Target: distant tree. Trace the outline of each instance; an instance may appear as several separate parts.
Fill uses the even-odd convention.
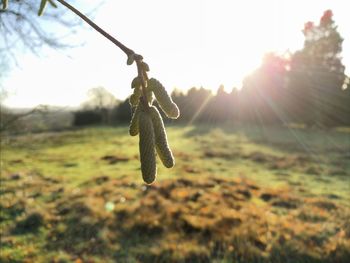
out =
[[[188,103],[187,95],[183,91],[175,89],[172,93],[171,96],[172,97],[174,101],[178,106],[181,111],[181,114],[179,118],[179,121],[188,121],[190,118],[190,111],[187,101]]]
[[[312,22],[307,22],[304,27],[303,33],[305,38],[303,50],[298,51],[292,56],[290,68],[288,93],[289,101],[289,111],[293,113],[295,122],[303,122],[309,126],[313,125],[322,126],[333,126],[338,125],[344,122],[345,112],[344,106],[342,102],[342,98],[344,94],[343,85],[346,77],[344,73],[345,67],[342,63],[341,58],[342,44],[343,40],[338,31],[333,18],[333,14],[331,10],[326,10],[322,16],[318,25],[316,25]]]
[[[111,115],[112,109],[116,106],[118,102],[114,95],[107,90],[103,87],[97,87],[89,90],[88,93],[89,99],[83,103],[83,110],[79,110],[77,114],[74,114],[75,118],[83,118],[84,125],[89,124],[93,124],[100,123],[107,124],[111,122]],[[88,120],[91,115],[91,123],[88,123],[87,118]],[[96,117],[96,114],[100,116],[98,120]],[[75,121],[74,123],[79,122],[80,121]]]
[[[289,61],[284,57],[273,53],[269,53],[265,55],[261,66],[250,75],[244,79],[243,86],[240,95],[240,110],[241,114],[240,117],[242,121],[266,124],[280,124],[288,121],[285,115],[284,103],[285,101],[285,89],[287,70]]]
[[[186,100],[187,104],[186,109],[185,109],[188,113],[188,119],[191,123],[194,122],[207,122],[212,121],[212,119],[208,110],[208,106],[210,102],[213,97],[213,95],[211,91],[202,87],[198,89],[196,88],[192,88],[188,91]]]
[[[345,82],[343,86],[343,93],[341,105],[341,125],[345,125],[350,126],[350,78],[348,75],[345,80]]]
[[[220,85],[215,96],[211,98],[211,99],[205,108],[204,112],[206,121],[213,122],[225,122],[232,119],[233,107],[230,94],[226,92],[223,85]]]
[[[92,125],[101,124],[103,120],[102,119],[102,115],[98,112],[94,110],[88,109],[84,109],[86,110],[81,110],[74,112],[74,116],[73,123],[74,126],[83,126]]]
[[[123,123],[130,122],[130,119],[132,115],[132,109],[130,108],[129,99],[124,100],[126,101],[121,102],[118,106],[113,109],[112,116],[112,122],[115,123]]]
[[[103,109],[109,109],[113,108],[116,104],[117,100],[113,94],[103,87],[95,87],[97,88],[93,88],[88,91],[88,95],[89,99],[85,102],[83,104],[84,107],[89,108],[100,110]]]
[[[240,94],[240,90],[239,92],[238,88],[234,87],[229,95],[230,97],[230,101],[231,115],[232,121],[235,123],[239,123],[240,121],[241,111]]]

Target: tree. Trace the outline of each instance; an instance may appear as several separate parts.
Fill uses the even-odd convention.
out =
[[[303,49],[298,51],[292,56],[290,68],[289,81],[289,100],[290,98],[289,111],[294,112],[294,120],[298,122],[303,122],[309,126],[313,125],[322,126],[334,126],[343,122],[344,114],[344,109],[342,105],[343,85],[346,78],[344,73],[345,67],[342,63],[341,58],[342,44],[343,40],[338,31],[333,18],[333,14],[331,10],[326,10],[322,16],[318,25],[316,25],[312,22],[307,22],[304,27],[303,32],[305,39]]]
[[[233,122],[238,123],[240,122],[241,111],[240,100],[240,92],[237,87],[233,87],[229,95],[230,97],[230,108],[232,111],[231,115],[232,119]]]
[[[78,126],[80,125],[105,124],[111,123],[113,117],[112,115],[113,109],[117,104],[117,100],[112,93],[111,93],[103,87],[97,87],[89,90],[88,93],[89,99],[83,103],[83,109],[78,111],[74,113],[74,120],[73,124]]]
[[[262,65],[249,76],[245,78],[240,96],[241,100],[240,104],[241,118],[244,121],[265,124],[274,124],[287,122],[288,120],[285,115],[284,103],[285,101],[285,87],[287,71],[289,61],[285,57],[272,53],[267,53],[263,59]]]
[[[210,122],[212,123],[219,122],[225,122],[232,119],[233,108],[232,97],[224,90],[224,86],[222,85],[221,84],[219,88],[218,88],[216,96],[215,96],[209,101],[207,106],[204,111],[205,117],[204,115],[205,120]]]
[[[93,88],[88,91],[89,100],[88,101],[84,103],[85,108],[93,109],[95,111],[101,116],[102,123],[108,123],[110,120],[109,116],[112,109],[116,106],[117,102],[117,100],[114,95],[107,90],[103,87],[95,87],[97,88]]]
[[[124,100],[126,101],[121,102],[118,106],[113,109],[112,116],[112,121],[116,123],[124,123],[129,121],[131,116],[132,116],[132,111],[130,108],[129,99]]]
[[[175,90],[172,94],[172,96],[175,102],[181,109],[181,115],[179,119],[180,121],[192,123],[202,121],[208,121],[209,119],[210,112],[208,112],[208,107],[210,102],[213,97],[211,91],[202,87],[200,88],[193,87],[188,90],[187,94]]]
[[[62,36],[54,33],[54,31],[49,31],[47,25],[51,23],[55,25],[55,29],[59,26],[64,28],[71,34],[80,23],[67,15],[65,10],[61,10],[49,8],[39,17],[37,11],[40,5],[40,1],[36,0],[19,0],[7,2],[6,0],[2,0],[2,8],[0,8],[0,58],[0,96],[2,99],[7,95],[8,91],[2,84],[2,80],[7,72],[13,64],[17,64],[16,50],[28,50],[38,55],[43,46],[48,46],[52,48],[64,48],[72,45],[62,42]],[[25,117],[38,112],[43,113],[48,109],[40,105],[24,113],[18,114],[14,114],[10,110],[3,106],[2,100],[0,100],[1,117],[1,126],[0,131],[15,131],[14,127],[22,127],[21,120]],[[53,7],[57,7],[53,1],[49,1]],[[45,11],[42,8],[41,12]]]
[[[39,54],[42,47],[47,46],[54,48],[62,48],[72,46],[71,44],[65,43],[62,40],[63,35],[59,35],[55,33],[58,27],[66,30],[66,34],[73,33],[76,28],[80,23],[67,14],[65,9],[55,8],[57,7],[54,1],[48,1],[51,8],[47,8],[41,10],[41,17],[38,16],[38,10],[40,6],[40,1],[36,0],[18,0],[16,1],[11,1],[8,3],[6,8],[0,9],[0,32],[1,36],[0,43],[0,54],[2,61],[6,61],[8,67],[15,62],[16,64],[16,57],[15,52],[19,49],[25,50],[28,49],[35,54]],[[3,8],[7,0],[3,0]],[[51,31],[49,25],[53,26]]]

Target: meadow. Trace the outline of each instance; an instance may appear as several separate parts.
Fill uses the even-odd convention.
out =
[[[350,130],[346,128],[335,130],[308,130],[297,127],[236,126],[227,124],[218,126],[217,125],[169,126],[168,137],[176,159],[176,166],[172,169],[166,169],[159,164],[157,180],[151,185],[145,185],[142,181],[138,156],[138,138],[128,136],[128,126],[116,127],[95,127],[62,131],[1,137],[1,178],[0,203],[1,249],[0,262],[242,262],[318,262],[350,262]]]

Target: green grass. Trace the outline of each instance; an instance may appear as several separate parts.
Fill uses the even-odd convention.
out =
[[[169,126],[168,137],[176,159],[176,166],[172,169],[166,169],[159,164],[157,180],[152,186],[145,186],[142,181],[138,156],[138,138],[128,136],[128,127],[99,127],[1,138],[1,212],[0,223],[2,236],[0,262],[7,262],[236,262],[334,262],[346,262],[350,252],[350,226],[349,222],[350,184],[350,137],[349,128],[330,131],[312,131],[299,128],[275,127],[197,125],[199,126]]]

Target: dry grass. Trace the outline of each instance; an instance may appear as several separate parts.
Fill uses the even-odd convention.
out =
[[[1,262],[260,262],[347,262],[350,257],[350,208],[347,203],[349,195],[345,184],[349,182],[346,159],[342,159],[344,151],[328,149],[327,153],[335,157],[320,165],[312,155],[287,148],[284,152],[267,145],[261,145],[231,132],[211,131],[190,134],[187,128],[170,128],[170,136],[177,135],[179,139],[173,143],[178,165],[168,174],[162,169],[157,182],[150,186],[142,184],[139,177],[138,162],[133,141],[125,135],[113,136],[114,130],[84,130],[59,134],[43,134],[34,138],[22,137],[14,139],[10,145],[6,145],[5,167],[1,179],[1,220]],[[74,159],[72,149],[81,154]],[[118,153],[111,149],[120,144]],[[318,173],[311,173],[311,167],[315,168]],[[236,147],[228,147],[229,142]]]

